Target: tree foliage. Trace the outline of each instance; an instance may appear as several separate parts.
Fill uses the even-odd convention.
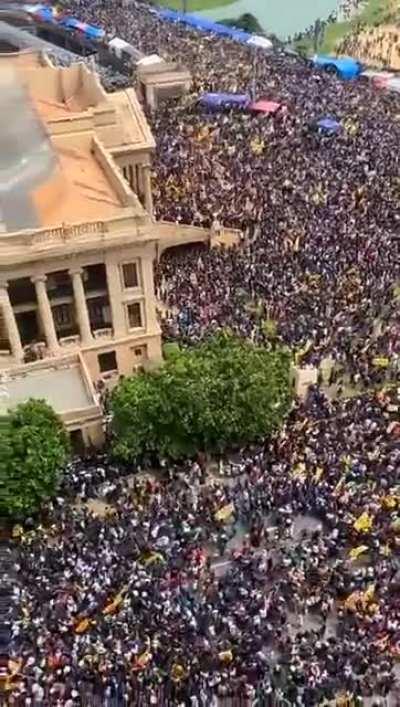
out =
[[[221,452],[265,437],[279,425],[289,409],[291,400],[290,375],[290,353],[278,349],[273,351],[223,333],[195,347],[181,350],[168,358],[164,366],[157,371],[145,372],[122,381],[114,392],[112,400],[112,422],[114,437],[114,453],[127,461],[146,453],[176,459],[195,455],[198,451]]]
[[[250,33],[261,34],[265,33],[257,19],[253,14],[246,12],[236,18],[230,19],[226,19],[220,20],[220,23],[243,30]]]
[[[60,470],[66,463],[69,452],[69,439],[62,423],[53,410],[46,402],[33,399],[19,405],[9,413],[8,417],[2,419],[0,430],[0,515],[15,518],[22,518],[37,511],[45,500],[53,496],[57,486]]]

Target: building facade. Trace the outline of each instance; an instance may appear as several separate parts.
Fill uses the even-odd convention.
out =
[[[73,436],[83,445],[100,444],[103,434],[100,395],[105,388],[110,388],[122,377],[161,363],[161,334],[154,291],[153,262],[166,248],[196,241],[231,243],[238,235],[154,221],[151,184],[151,155],[156,145],[133,88],[106,95],[96,76],[82,62],[66,68],[54,67],[46,56],[34,51],[0,54],[0,89],[2,97],[0,120],[0,414],[29,397],[45,398],[62,418]]]

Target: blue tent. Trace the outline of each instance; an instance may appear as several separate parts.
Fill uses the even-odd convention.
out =
[[[246,44],[252,38],[251,34],[234,27],[228,27],[222,24],[214,22],[204,17],[194,14],[188,13],[184,13],[168,9],[164,9],[157,12],[160,18],[168,21],[177,22],[181,22],[190,26],[198,30],[213,33],[219,36],[224,36]]]
[[[54,15],[52,9],[47,7],[43,6],[34,13],[36,18],[40,21],[43,22],[53,22],[54,18]]]
[[[314,66],[336,73],[344,80],[350,80],[359,76],[362,70],[362,66],[360,62],[355,59],[348,57],[339,58],[326,55],[315,55],[312,61],[313,61]]]
[[[199,100],[199,104],[204,107],[212,109],[231,108],[238,108],[245,107],[250,103],[251,99],[248,94],[218,93],[205,93],[200,96]]]
[[[73,17],[67,17],[61,21],[60,24],[69,29],[77,30],[83,33],[87,39],[99,39],[103,38],[105,33],[103,29],[97,27],[83,22]]]
[[[341,124],[334,119],[329,117],[326,117],[321,119],[316,122],[316,127],[319,132],[330,135],[338,134],[341,130]]]

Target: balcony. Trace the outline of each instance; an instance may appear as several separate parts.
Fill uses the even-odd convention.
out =
[[[103,328],[95,329],[93,332],[93,336],[95,340],[109,340],[113,338],[113,331],[112,327],[105,327]]]
[[[69,335],[71,336],[66,336],[59,339],[59,343],[60,347],[65,348],[70,348],[79,347],[80,345],[81,340],[79,335]]]

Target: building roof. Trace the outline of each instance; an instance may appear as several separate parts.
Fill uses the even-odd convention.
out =
[[[93,153],[92,140],[86,144],[82,142],[78,148],[71,139],[71,146],[66,140],[61,146],[57,140],[52,141],[57,159],[57,165],[50,180],[38,187],[32,195],[32,200],[40,226],[50,227],[65,223],[85,221],[104,220],[118,216],[121,212],[123,205],[115,189]]]
[[[103,90],[96,76],[82,62],[64,69],[36,62],[37,55],[29,53],[0,55],[0,88],[2,96],[2,110],[0,114],[0,169],[4,175],[0,188],[0,233],[13,233],[30,229],[57,227],[63,224],[93,221],[104,221],[125,215],[141,216],[145,213],[137,198],[131,193],[108,151],[130,149],[149,149],[150,143],[154,144],[152,136],[134,92],[124,91],[109,97]]]

